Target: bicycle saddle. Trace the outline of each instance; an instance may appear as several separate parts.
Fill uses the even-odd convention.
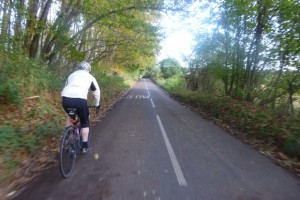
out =
[[[77,109],[75,108],[67,108],[66,110],[68,111],[68,115],[73,119],[75,119],[76,115],[76,113]]]

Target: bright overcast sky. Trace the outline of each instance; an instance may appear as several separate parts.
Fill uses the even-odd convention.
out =
[[[192,50],[193,36],[191,27],[190,27],[187,19],[185,20],[180,19],[180,17],[176,15],[172,14],[168,15],[164,15],[161,20],[160,24],[162,28],[163,33],[165,34],[165,38],[161,43],[161,48],[162,48],[158,57],[159,61],[163,59],[171,57],[171,58],[175,58],[177,60],[181,63],[183,63],[183,57],[191,54]]]
[[[201,1],[196,1],[189,7],[189,16],[184,17],[177,14],[172,13],[163,15],[160,21],[160,25],[164,34],[165,34],[165,39],[161,43],[161,49],[160,53],[158,57],[158,61],[169,57],[174,58],[180,62],[184,66],[185,66],[183,57],[189,57],[192,52],[193,44],[195,43],[194,38],[195,34],[200,31],[209,31],[209,29],[214,28],[207,25],[201,23],[205,18],[209,16],[209,10],[199,10],[199,6],[201,5]]]

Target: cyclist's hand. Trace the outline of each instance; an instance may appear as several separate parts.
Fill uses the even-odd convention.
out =
[[[100,110],[100,103],[97,107],[96,105],[96,115],[99,116]]]

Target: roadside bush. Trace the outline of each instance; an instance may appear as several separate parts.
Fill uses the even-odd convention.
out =
[[[51,74],[47,69],[44,63],[38,60],[29,59],[25,58],[22,54],[14,53],[7,53],[0,50],[0,79],[1,83],[0,88],[0,98],[1,104],[8,104],[12,103],[18,105],[22,103],[22,98],[32,95],[36,95],[41,91],[49,89],[49,83],[56,79]]]
[[[289,118],[288,118],[284,124],[287,130],[288,128],[289,132],[289,133],[284,142],[283,147],[284,151],[290,155],[299,157],[300,159],[300,116],[293,116]]]
[[[180,64],[176,59],[172,58],[168,58],[161,61],[160,61],[159,65],[162,76],[167,79],[172,77],[175,76],[182,75],[183,69]]]
[[[147,78],[158,79],[161,75],[161,71],[159,67],[155,66],[156,67],[152,67],[146,70],[143,76],[143,77]]]
[[[129,84],[127,84],[125,79],[117,74],[109,74],[106,72],[103,72],[96,74],[95,77],[97,80],[100,87],[101,93],[101,101],[106,101],[118,95],[122,91],[129,88],[130,87]]]
[[[57,87],[61,86],[61,82],[58,78],[53,76],[44,63],[38,60],[29,59],[18,53],[8,53],[0,50],[0,136],[0,164],[0,169],[1,175],[0,183],[10,179],[12,174],[19,168],[23,161],[33,156],[35,151],[40,148],[44,137],[53,134],[59,133],[62,121],[62,116],[59,108],[56,107],[57,103]]]
[[[19,148],[19,144],[21,137],[20,139],[20,135],[15,133],[15,128],[12,126],[8,126],[4,127],[0,127],[0,148],[1,152],[3,152],[8,148]]]
[[[0,81],[2,83],[0,86],[0,103],[3,104],[12,103],[16,104],[20,104],[21,102],[21,100],[18,88],[19,88],[19,86],[18,81],[15,80],[2,77],[0,77],[1,80]]]
[[[155,80],[158,84],[171,93],[175,93],[179,91],[186,90],[185,87],[185,81],[183,77],[179,75],[176,75],[167,79],[157,79]]]

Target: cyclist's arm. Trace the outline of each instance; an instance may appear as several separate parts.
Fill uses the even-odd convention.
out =
[[[92,95],[93,95],[95,99],[94,100],[94,104],[95,106],[99,106],[100,102],[100,89],[98,84],[95,78],[93,78],[90,89],[91,89]]]

